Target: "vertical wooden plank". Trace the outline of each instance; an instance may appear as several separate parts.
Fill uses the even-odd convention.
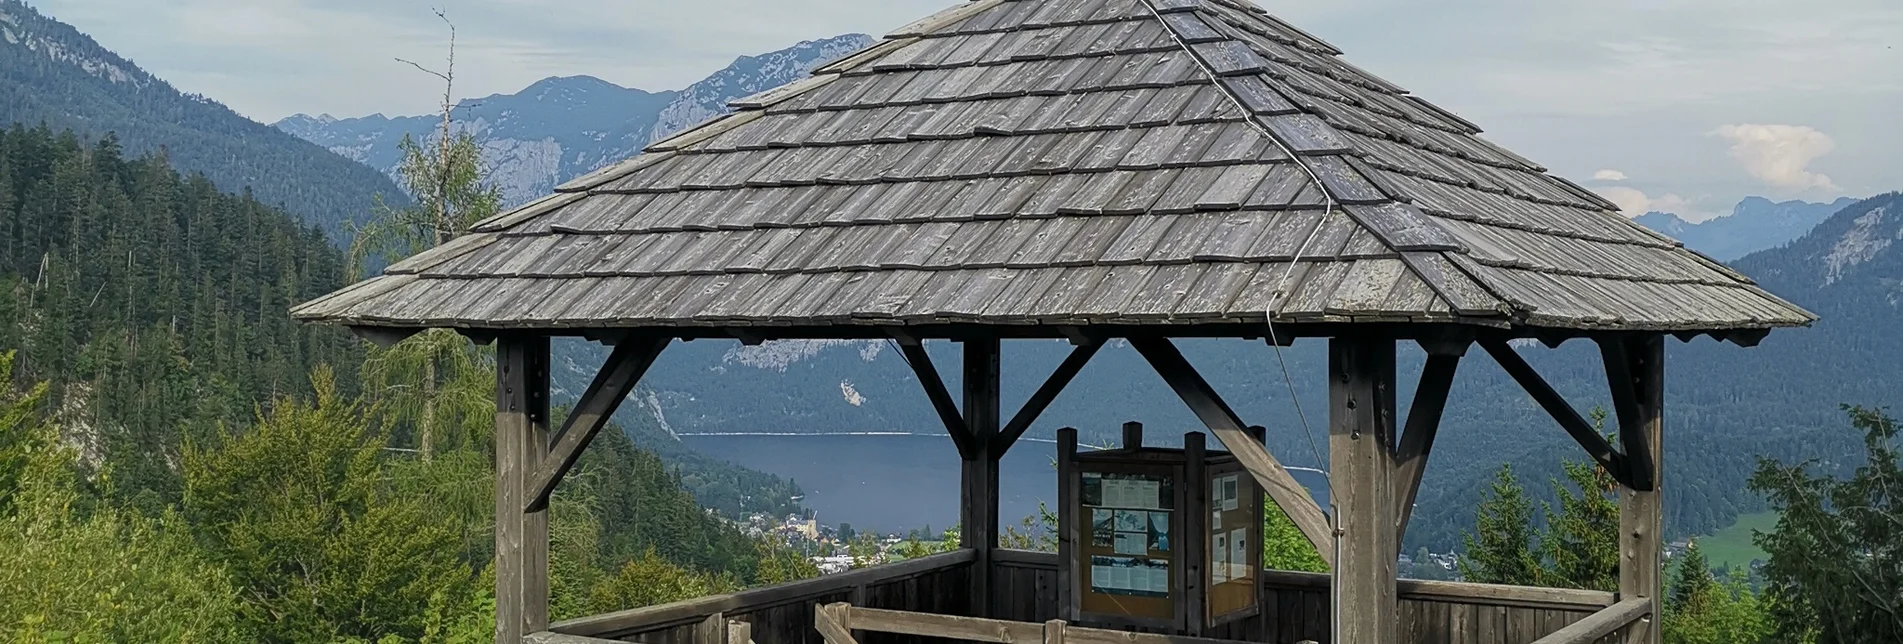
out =
[[[530,477],[548,450],[548,337],[533,335],[512,335],[497,339],[496,441],[496,639],[499,644],[518,644],[526,634],[546,630],[548,623],[547,511],[523,512]]]
[[[737,620],[731,620],[727,622],[727,644],[752,644],[751,624],[749,622]]]
[[[1206,525],[1210,516],[1206,454],[1206,435],[1200,432],[1189,432],[1184,435],[1185,478],[1176,485],[1183,499],[1176,514],[1183,518],[1176,544],[1181,554],[1177,574],[1181,575],[1176,605],[1178,625],[1186,635],[1202,637],[1209,618],[1206,595],[1207,591],[1202,563],[1206,558],[1205,550],[1209,538]],[[1126,425],[1126,438],[1129,434],[1129,425]]]
[[[999,474],[999,455],[991,449],[1000,424],[1000,342],[997,337],[965,339],[962,383],[964,391],[962,413],[973,447],[963,461],[961,519],[963,547],[974,549],[970,605],[973,617],[991,617],[994,609],[991,599],[993,568],[992,554],[996,547],[999,518],[998,488]]]
[[[728,628],[727,621],[722,613],[715,612],[693,626],[691,633],[691,641],[695,644],[727,644],[727,638]]]
[[[1142,423],[1134,421],[1126,422],[1122,425],[1122,449],[1131,450],[1141,449],[1143,445],[1143,427]]]
[[[1074,462],[1077,451],[1077,429],[1065,427],[1057,431],[1058,449],[1057,458],[1059,519],[1057,589],[1057,618],[1072,621],[1078,618],[1078,600],[1081,596],[1081,575],[1089,568],[1079,569],[1074,564],[1078,536],[1082,531],[1077,513],[1078,486]]]
[[[1452,644],[1475,644],[1476,615],[1477,607],[1472,604],[1461,603],[1451,605],[1449,610],[1448,641]]]
[[[1392,338],[1359,336],[1333,338],[1330,343],[1330,452],[1332,488],[1338,504],[1336,521],[1340,543],[1335,575],[1339,641],[1360,644],[1393,644],[1398,642],[1396,580],[1396,515],[1393,500],[1395,390],[1395,347]]]
[[[1650,451],[1650,459],[1642,459],[1651,466],[1651,489],[1643,491],[1621,487],[1621,529],[1620,600],[1642,597],[1652,600],[1652,613],[1626,630],[1625,644],[1658,644],[1662,641],[1658,617],[1662,612],[1662,491],[1665,487],[1663,475],[1662,428],[1664,377],[1664,335],[1652,335],[1625,339],[1623,350],[1633,383],[1609,383],[1612,387],[1628,386],[1635,394],[1639,416],[1631,428],[1644,432],[1643,443]],[[1636,447],[1638,440],[1627,443]]]

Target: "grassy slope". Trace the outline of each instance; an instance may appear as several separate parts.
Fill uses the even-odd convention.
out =
[[[1775,512],[1763,512],[1740,516],[1735,523],[1709,536],[1699,538],[1698,544],[1714,567],[1726,566],[1745,567],[1754,559],[1763,559],[1766,554],[1752,543],[1752,530],[1768,531],[1773,528],[1778,518]]]

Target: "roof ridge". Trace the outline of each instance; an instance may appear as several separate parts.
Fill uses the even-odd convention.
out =
[[[1268,93],[1292,111],[1315,117],[1311,126],[1328,138],[1346,140],[1337,128],[1292,101],[1268,79],[1262,79],[1268,63],[1231,30],[1235,28],[1206,7],[1209,3],[1223,0],[1138,0],[1197,64],[1215,87],[1244,114],[1244,121],[1287,154],[1329,202],[1324,217],[1340,213],[1375,236],[1380,243],[1401,257],[1407,269],[1453,306],[1461,309],[1459,287],[1447,283],[1447,272],[1422,265],[1419,253],[1468,253],[1455,236],[1361,168],[1352,150],[1336,155],[1306,155],[1260,120],[1264,114],[1263,105],[1252,106],[1232,84],[1235,78],[1257,78],[1263,86],[1251,91]],[[1355,203],[1363,199],[1345,198],[1347,190],[1331,185],[1324,173],[1336,174],[1336,182],[1353,182],[1347,175],[1360,175],[1365,190],[1380,196],[1374,203]],[[1506,299],[1454,262],[1456,269],[1504,306]],[[1276,27],[1289,28],[1253,4],[1244,13]],[[1348,167],[1324,166],[1320,170],[1306,158],[1341,158]],[[1298,34],[1325,46],[1329,56],[1340,55],[1339,50],[1299,30]],[[1236,71],[1224,75],[1209,56],[1224,56],[1222,64]],[[1305,251],[1314,238],[1313,232],[1301,247]],[[1499,306],[1483,307],[1497,314]]]

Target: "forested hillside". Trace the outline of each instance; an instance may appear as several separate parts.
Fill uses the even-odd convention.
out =
[[[19,0],[0,1],[0,123],[45,124],[57,130],[73,129],[89,139],[115,132],[127,150],[138,155],[163,150],[174,167],[204,175],[220,189],[234,194],[249,189],[259,201],[286,209],[340,239],[347,221],[360,221],[371,212],[377,197],[397,203],[408,199],[391,180],[376,171],[236,113],[207,97],[182,93],[69,26],[45,16]]]
[[[490,416],[471,413],[463,433],[432,455],[418,450],[401,418],[389,412],[413,391],[357,392],[367,361],[361,342],[339,329],[293,324],[287,308],[344,284],[343,256],[320,232],[246,196],[224,195],[203,177],[182,177],[156,155],[126,160],[111,136],[91,144],[72,133],[17,127],[0,133],[0,369],[0,479],[0,588],[0,612],[14,616],[0,631],[9,641],[475,641],[490,632],[493,478]],[[702,509],[673,468],[614,430],[600,437],[553,503],[554,610],[563,616],[590,614],[808,574],[811,567]],[[495,384],[481,352],[460,343],[477,367],[438,393],[443,404],[487,405]]]

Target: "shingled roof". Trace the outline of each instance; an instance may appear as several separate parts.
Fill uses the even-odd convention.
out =
[[[382,327],[579,328],[994,324],[1192,324],[1282,322],[1467,322],[1499,326],[1670,331],[1759,329],[1810,323],[1814,316],[1755,287],[1747,278],[1619,215],[1613,204],[1478,136],[1479,128],[1341,60],[1337,49],[1244,2],[1228,0],[981,0],[950,8],[793,84],[736,102],[736,112],[648,148],[642,155],[561,186],[555,194],[478,225],[473,233],[391,267],[383,275],[298,307],[298,319]]]

